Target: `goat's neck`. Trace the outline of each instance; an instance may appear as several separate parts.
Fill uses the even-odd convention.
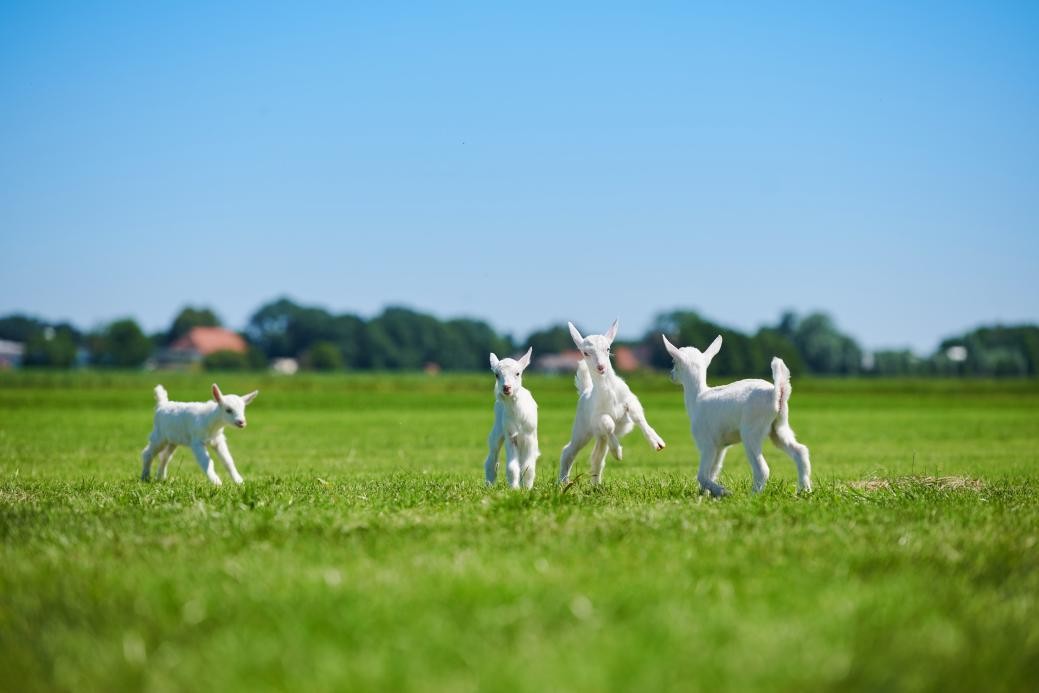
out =
[[[203,416],[205,430],[212,434],[216,433],[223,428],[225,424],[222,420],[220,409],[220,405],[215,402],[208,402],[209,406]]]
[[[710,389],[706,381],[706,374],[701,374],[694,376],[690,374],[683,378],[683,385],[687,396],[691,402],[695,402]]]

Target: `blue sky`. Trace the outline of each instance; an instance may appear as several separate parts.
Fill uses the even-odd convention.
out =
[[[619,315],[622,335],[636,336],[665,308],[694,307],[713,319],[747,330],[775,320],[783,308],[826,310],[865,345],[932,349],[939,338],[983,322],[1039,321],[1039,4],[1000,2],[677,4],[545,3],[296,3],[267,7],[257,3],[8,3],[0,4],[0,313],[24,311],[89,327],[127,314],[158,330],[186,303],[211,305],[231,326],[241,326],[260,303],[281,295],[370,317],[388,303],[409,305],[441,316],[474,315],[517,335],[566,318],[595,331]]]

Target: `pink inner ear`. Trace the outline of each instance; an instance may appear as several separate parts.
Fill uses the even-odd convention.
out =
[[[220,402],[221,398],[221,394],[219,388],[214,384],[212,391],[213,397],[215,401]]]

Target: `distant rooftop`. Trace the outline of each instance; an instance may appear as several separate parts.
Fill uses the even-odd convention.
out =
[[[169,350],[178,351],[195,351],[203,357],[219,351],[231,351],[244,354],[247,350],[247,345],[244,339],[236,333],[228,329],[220,327],[195,327],[171,345]]]

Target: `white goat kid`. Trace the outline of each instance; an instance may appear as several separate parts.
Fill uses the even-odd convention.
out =
[[[507,358],[499,360],[493,352],[489,356],[490,366],[496,377],[494,415],[494,424],[488,439],[489,453],[485,462],[485,476],[488,485],[493,485],[497,477],[498,455],[504,443],[506,450],[506,477],[511,488],[518,489],[521,484],[527,489],[532,488],[535,477],[536,461],[539,455],[537,435],[537,404],[529,391],[522,386],[522,374],[529,364],[532,352],[531,348],[518,360]]]
[[[754,493],[765,489],[770,471],[762,452],[764,441],[767,436],[796,463],[798,474],[798,490],[811,491],[811,468],[808,448],[798,442],[789,424],[790,371],[779,357],[772,358],[773,383],[758,379],[748,379],[716,387],[708,387],[706,379],[707,368],[721,347],[723,337],[719,336],[703,353],[693,347],[677,348],[662,335],[665,347],[674,360],[673,378],[684,386],[685,404],[691,423],[691,431],[700,453],[698,480],[701,488],[716,496],[726,495],[727,491],[718,481],[727,447],[742,440],[752,471]]]
[[[239,428],[246,428],[245,407],[259,395],[257,390],[243,396],[222,393],[217,385],[212,384],[213,401],[203,402],[171,402],[164,387],[158,384],[154,389],[156,406],[153,429],[148,444],[142,453],[143,466],[141,479],[147,481],[150,475],[150,469],[153,458],[158,457],[158,468],[155,476],[161,480],[166,479],[168,463],[177,445],[190,447],[201,469],[213,484],[221,485],[221,479],[215,474],[213,462],[207,451],[207,445],[212,447],[236,484],[240,484],[244,481],[236,468],[222,429],[230,424]]]
[[[560,463],[559,483],[567,483],[575,457],[592,438],[596,439],[591,456],[591,482],[596,485],[601,481],[607,450],[618,460],[622,460],[622,450],[619,439],[631,431],[635,424],[639,426],[650,445],[657,451],[665,449],[665,442],[647,422],[641,403],[628,386],[613,370],[610,360],[610,348],[616,336],[618,325],[616,319],[605,335],[590,335],[584,338],[572,323],[568,323],[573,341],[582,354],[575,378],[579,399],[571,439],[563,448]]]

